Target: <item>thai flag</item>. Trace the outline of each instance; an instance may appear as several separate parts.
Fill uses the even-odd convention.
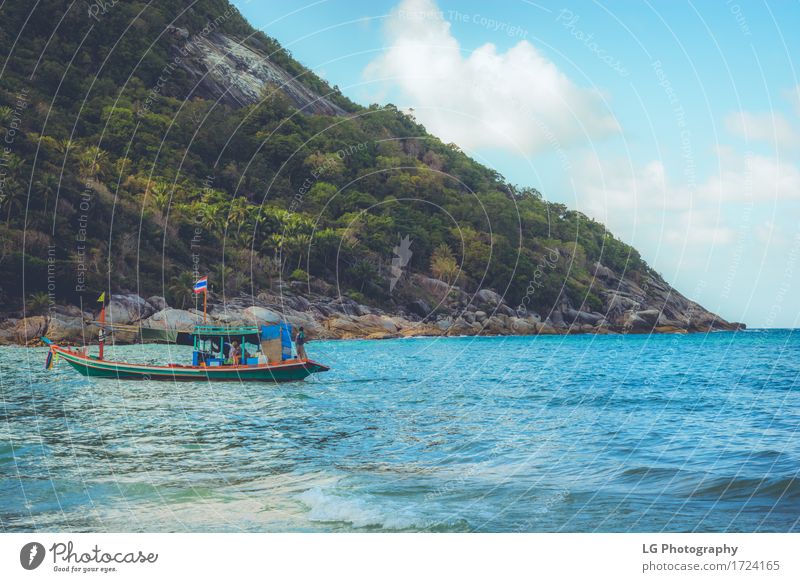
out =
[[[193,289],[194,293],[206,292],[208,284],[208,277],[204,276],[197,281],[194,285]]]

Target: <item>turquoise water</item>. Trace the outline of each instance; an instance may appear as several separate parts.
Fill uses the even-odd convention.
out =
[[[0,527],[10,531],[798,531],[800,514],[800,334],[789,330],[701,335],[467,338],[313,342],[308,353],[334,369],[299,383],[280,385],[224,383],[161,383],[82,379],[63,362],[50,372],[43,371],[44,349],[0,348]],[[108,355],[135,361],[186,361],[189,352],[182,348],[149,345],[114,348]]]

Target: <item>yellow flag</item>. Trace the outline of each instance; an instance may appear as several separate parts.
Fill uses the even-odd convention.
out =
[[[103,292],[100,297],[99,297],[97,301],[101,303],[103,303],[105,300],[105,292]]]

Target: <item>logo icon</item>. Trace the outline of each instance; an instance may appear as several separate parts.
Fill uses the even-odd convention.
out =
[[[410,248],[412,243],[408,235],[400,239],[399,245],[395,246],[393,250],[395,255],[391,262],[390,271],[390,292],[392,292],[395,286],[403,274],[406,267],[410,261],[413,254]]]
[[[23,546],[20,552],[20,562],[23,568],[27,570],[33,570],[40,566],[45,557],[45,549],[43,545],[37,542],[30,542]]]

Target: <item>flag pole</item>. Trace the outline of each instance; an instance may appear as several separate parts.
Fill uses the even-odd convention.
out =
[[[103,292],[98,300],[102,303],[99,321],[100,323],[100,327],[98,339],[99,345],[99,359],[104,360],[105,327],[105,313],[106,309],[105,302],[105,292]]]
[[[203,323],[206,324],[207,320],[207,288],[206,286],[203,293],[204,297],[203,306]]]

